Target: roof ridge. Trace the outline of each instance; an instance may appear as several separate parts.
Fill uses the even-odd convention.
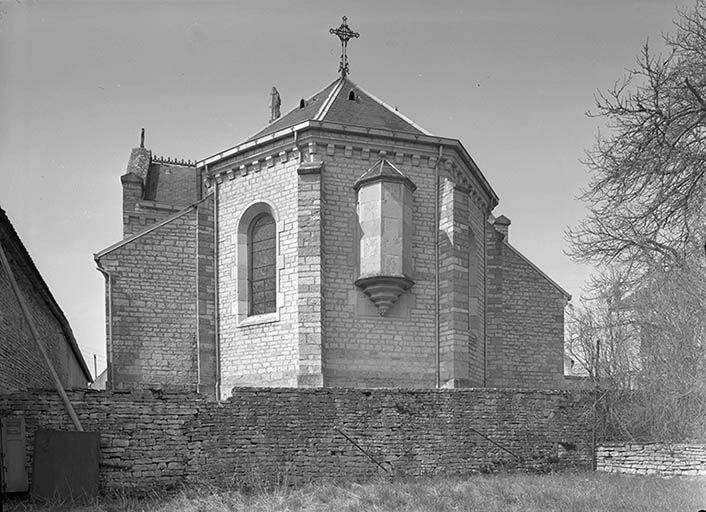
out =
[[[211,192],[203,198],[194,202],[175,213],[166,217],[160,221],[146,227],[145,229],[123,239],[98,252],[93,255],[96,262],[101,258],[106,255],[166,225],[194,210],[202,203],[211,198],[213,194]]]
[[[562,294],[569,302],[573,296],[568,292],[542,270],[534,263],[515,247],[508,242],[506,238],[503,241],[505,245],[515,253],[519,257],[533,269],[537,272]]]
[[[25,274],[33,285],[38,288],[42,300],[46,303],[65,335],[69,345],[75,356],[80,367],[89,382],[93,380],[89,369],[70,325],[69,321],[33,259],[10,219],[6,211],[0,206],[0,225],[6,225],[8,237],[2,245],[3,238],[0,234],[0,246],[6,247],[8,253],[12,248],[20,252],[14,254],[25,261],[18,263],[24,267],[26,263],[29,274]]]
[[[333,88],[317,113],[313,118],[313,120],[320,121],[325,117],[329,110],[334,100],[338,95],[343,87],[344,78],[338,78],[338,84]],[[325,88],[321,91],[325,90]]]
[[[416,123],[375,96],[363,88],[359,86],[353,82],[349,80],[352,85],[368,96],[373,100],[404,121],[420,131],[425,135],[433,136],[433,134]]]
[[[390,167],[396,172],[402,176],[407,177],[405,173],[404,173],[392,162],[383,156],[380,160],[381,162],[381,166],[383,166],[385,162]]]
[[[251,135],[245,138],[243,142],[251,141],[259,134],[264,131],[271,125],[300,109],[300,106],[295,106],[288,111],[283,115],[269,122],[264,126],[260,128]],[[315,93],[310,96],[307,101],[311,101],[312,98],[314,98],[336,83],[338,81],[344,79],[338,78]]]

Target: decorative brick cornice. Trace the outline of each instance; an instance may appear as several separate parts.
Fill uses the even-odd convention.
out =
[[[454,190],[455,190],[464,194],[470,194],[471,190],[471,188],[462,184],[456,183],[454,185]]]
[[[322,121],[316,121],[310,120],[264,136],[258,139],[249,141],[221,152],[197,162],[199,168],[218,164],[232,157],[238,158],[247,154],[256,153],[263,148],[267,148],[262,153],[272,154],[272,144],[287,145],[284,141],[295,139],[312,134],[325,134],[327,138],[333,137],[339,139],[343,137],[347,138],[345,144],[341,144],[345,154],[368,144],[362,142],[365,138],[371,140],[371,145],[393,145],[397,147],[408,145],[434,149],[442,147],[452,150],[463,164],[464,172],[468,174],[468,178],[477,181],[479,188],[488,195],[489,201],[494,207],[499,199],[490,185],[459,139],[454,139],[423,134],[413,134],[405,132],[397,132],[385,129],[360,127]],[[437,157],[429,156],[429,166],[434,167]],[[414,157],[414,151],[402,151],[401,159],[410,154]],[[351,144],[351,138],[360,138],[361,144]],[[389,144],[377,142],[387,140]],[[352,149],[346,151],[346,146]]]
[[[424,144],[416,138],[402,140],[394,146],[385,145],[383,141],[366,140],[354,130],[344,134],[312,132],[301,128],[297,140],[291,139],[287,142],[282,138],[267,138],[271,145],[259,144],[247,144],[234,152],[224,152],[221,159],[215,162],[215,170],[205,165],[205,161],[198,163],[208,169],[208,175],[205,179],[206,187],[210,187],[213,178],[217,175],[222,175],[231,180],[246,176],[251,173],[269,170],[280,164],[295,160],[319,161],[323,158],[339,155],[344,158],[359,157],[364,160],[375,160],[382,158],[413,166],[434,168],[438,165],[456,185],[457,190],[475,196],[471,199],[483,210],[492,209],[497,203],[497,197],[479,172],[475,170],[475,165],[457,140],[436,138],[438,142],[446,147],[454,143],[460,151],[446,152],[439,161],[437,146],[436,151],[425,137]],[[306,169],[302,169],[301,174],[316,172]],[[317,138],[311,141],[312,136]]]

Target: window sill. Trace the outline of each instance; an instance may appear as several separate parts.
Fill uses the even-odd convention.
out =
[[[250,316],[246,317],[238,323],[238,327],[246,327],[277,322],[279,321],[279,312],[274,312],[265,314]]]

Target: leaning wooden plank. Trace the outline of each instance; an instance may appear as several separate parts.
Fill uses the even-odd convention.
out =
[[[8,276],[11,286],[21,308],[24,317],[30,329],[33,338],[53,378],[57,390],[63,401],[67,411],[75,427],[78,431],[83,432],[84,430],[78,418],[54,368],[40,340],[33,318],[30,314],[15,278],[1,243],[0,244],[0,259],[3,267]]]

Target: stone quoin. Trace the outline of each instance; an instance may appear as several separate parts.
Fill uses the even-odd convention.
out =
[[[234,386],[303,387],[479,387],[564,388],[563,361],[564,308],[570,296],[509,243],[509,218],[492,215],[499,198],[460,140],[433,135],[350,80],[346,42],[357,36],[343,21],[342,55],[339,77],[280,116],[280,95],[272,93],[270,120],[256,135],[233,147],[195,162],[155,157],[143,143],[132,151],[122,182],[124,239],[94,255],[106,282],[108,389],[151,387],[196,390],[210,396],[228,396]]]

